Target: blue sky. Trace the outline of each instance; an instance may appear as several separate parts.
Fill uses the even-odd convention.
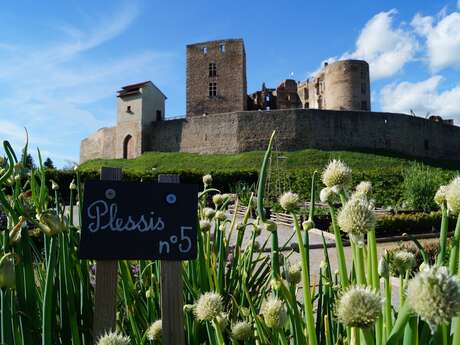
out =
[[[345,58],[365,59],[370,63],[373,111],[409,112],[411,108],[417,115],[438,114],[460,121],[460,1],[305,1],[192,1],[50,1],[42,2],[27,0],[17,2],[4,2],[0,15],[0,138],[10,140],[18,149],[24,140],[24,126],[29,130],[32,149],[39,146],[45,157],[51,157],[60,167],[78,161],[80,140],[101,127],[115,125],[115,92],[121,85],[151,79],[168,97],[166,108],[167,116],[183,115],[185,110],[185,44],[225,38],[243,38],[246,46],[247,62],[248,92],[258,89],[263,81],[269,86],[275,86],[293,73],[296,80],[304,80],[321,67],[322,62]]]

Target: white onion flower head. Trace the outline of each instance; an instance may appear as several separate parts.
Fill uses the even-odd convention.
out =
[[[203,181],[204,186],[207,187],[211,185],[212,185],[213,179],[211,175],[209,174],[205,175],[204,175],[202,179]]]
[[[362,286],[352,286],[345,291],[341,296],[338,302],[337,311],[337,315],[340,322],[349,327],[367,328],[373,325],[379,317],[380,315],[382,304],[382,300],[378,293],[368,287]]]
[[[280,196],[279,201],[279,202],[281,206],[285,211],[290,212],[296,209],[298,205],[299,199],[299,198],[298,194],[289,191]]]
[[[148,340],[153,341],[160,340],[162,336],[162,320],[158,320],[151,324],[147,331],[147,338]]]
[[[372,193],[372,186],[371,182],[367,181],[361,181],[356,187],[356,192],[364,194],[369,197]]]
[[[100,337],[97,343],[97,345],[129,345],[130,343],[130,338],[121,334],[117,332],[108,332]]]
[[[220,210],[215,213],[215,218],[220,221],[224,221],[226,220],[226,216],[224,211],[220,211]]]
[[[339,227],[345,232],[358,237],[365,234],[375,226],[376,218],[368,199],[363,195],[358,195],[354,194],[343,206],[338,213],[337,220]]]
[[[451,319],[459,315],[460,309],[460,301],[459,280],[457,277],[449,275],[446,267],[433,266],[418,273],[413,279],[409,281],[407,292],[407,300],[413,311],[420,316],[423,320],[427,322],[431,329],[433,334],[439,325],[450,323]]]
[[[215,205],[218,206],[222,205],[224,201],[223,195],[221,194],[216,194],[212,196],[212,200]]]
[[[456,215],[460,213],[460,176],[457,176],[457,177],[453,179],[451,183],[447,186],[447,189],[445,197],[447,202],[448,209],[454,214]]]
[[[398,274],[403,275],[408,271],[412,270],[416,265],[416,259],[414,254],[406,250],[401,250],[394,253],[394,254],[392,258],[392,268],[394,272]]]
[[[249,322],[245,321],[239,321],[233,325],[231,331],[231,335],[235,340],[240,341],[241,341],[248,338],[252,336],[252,326]]]
[[[213,219],[216,213],[217,212],[213,209],[208,207],[205,207],[203,211],[205,218],[209,219],[209,220]]]
[[[288,282],[294,285],[297,285],[300,281],[301,279],[302,267],[299,261],[296,263],[288,266],[285,275]]]
[[[440,206],[444,204],[446,200],[446,194],[449,186],[443,185],[441,186],[440,186],[436,193],[434,197],[434,200],[438,206]]]
[[[286,308],[283,302],[279,299],[272,296],[263,302],[261,309],[261,313],[267,326],[270,328],[275,328],[275,329],[283,327],[283,326],[286,321],[287,317],[287,313]]]
[[[327,187],[331,188],[337,186],[342,189],[347,187],[351,184],[352,180],[352,171],[346,164],[339,160],[333,159],[328,165],[322,174],[322,181]]]
[[[211,229],[211,223],[207,220],[200,220],[199,225],[200,223],[200,228],[202,232],[209,232]]]
[[[224,310],[222,297],[220,294],[213,292],[207,292],[202,294],[198,300],[195,305],[194,312],[197,319],[201,321],[211,321],[218,317]]]

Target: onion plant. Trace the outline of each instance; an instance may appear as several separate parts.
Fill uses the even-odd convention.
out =
[[[417,268],[413,257],[403,252],[378,257],[376,220],[371,183],[364,181],[353,187],[351,169],[342,161],[332,160],[320,175],[324,186],[318,196],[329,208],[335,240],[337,271],[332,267],[324,239],[324,260],[318,269],[310,265],[309,231],[315,227],[316,173],[312,176],[310,206],[307,212],[301,212],[297,191],[287,191],[279,196],[280,206],[292,216],[296,246],[279,245],[278,231],[285,231],[268,218],[264,207],[266,184],[275,137],[273,133],[261,166],[257,188],[245,201],[246,213],[242,216],[230,211],[243,203],[236,194],[228,194],[213,187],[212,175],[205,175],[198,200],[197,259],[181,263],[184,291],[184,329],[176,329],[185,334],[187,344],[194,345],[257,345],[330,345],[337,344],[356,345],[437,344],[448,345],[460,343],[460,322],[456,322],[460,309],[459,277],[460,220],[449,247],[447,222],[449,215],[460,214],[460,177],[440,188],[435,198],[442,211],[439,255],[432,264],[425,256],[423,267]],[[6,160],[0,163],[0,212],[7,217],[6,228],[0,232],[0,343],[17,345],[162,344],[162,323],[160,303],[160,265],[158,261],[118,261],[118,272],[116,329],[95,340],[92,335],[95,274],[95,261],[77,259],[81,219],[82,182],[77,167],[74,179],[69,186],[63,186],[47,179],[39,152],[39,167],[27,169],[25,161],[20,161],[9,143],[3,142]],[[351,243],[352,261],[346,262],[346,242]],[[70,200],[63,200],[60,193],[68,187]],[[392,304],[392,291],[398,292],[399,303]],[[21,156],[26,158],[28,147],[26,143]],[[399,278],[399,284],[392,285],[392,276]],[[263,231],[267,235],[265,242],[259,242]],[[79,210],[77,218],[72,212]]]

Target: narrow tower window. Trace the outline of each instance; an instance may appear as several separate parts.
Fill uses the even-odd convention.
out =
[[[361,83],[361,92],[362,94],[366,94],[366,83]]]
[[[201,50],[203,54],[207,54],[207,47],[202,47]]]
[[[209,63],[209,77],[216,77],[217,75],[216,64],[214,63]]]
[[[128,113],[132,113],[132,110],[130,105],[128,105],[126,109],[127,114]]]
[[[212,82],[210,83],[209,84],[208,89],[208,93],[209,97],[213,97],[217,96],[217,84],[216,82]]]
[[[368,110],[367,101],[361,101],[361,110]]]
[[[221,43],[219,46],[219,49],[221,53],[224,53],[225,51],[225,44]]]

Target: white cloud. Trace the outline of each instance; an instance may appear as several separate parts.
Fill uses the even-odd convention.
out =
[[[457,122],[460,121],[460,84],[448,90],[440,91],[439,89],[443,79],[441,75],[435,75],[423,81],[414,83],[408,82],[392,83],[382,88],[380,92],[380,104],[383,111],[404,113],[408,113],[412,110],[419,116],[425,116],[428,114],[433,114],[453,117]]]
[[[434,71],[438,71],[444,68],[453,67],[460,68],[460,12],[452,12],[454,13],[438,16],[437,22],[434,17],[428,16],[422,16],[418,14],[414,17],[411,23],[415,31],[426,40],[427,57],[430,68]]]
[[[381,12],[377,14],[366,23],[359,36],[356,43],[356,51],[344,54],[341,59],[347,58],[364,59],[370,64],[370,73],[373,80],[389,77],[400,71],[406,63],[412,60],[418,48],[418,44],[415,38],[410,31],[406,30],[402,26],[396,27],[393,25],[394,17],[397,13],[395,9],[385,12]]]
[[[40,42],[38,46],[24,48],[19,40],[14,46],[0,42],[0,51],[2,55],[2,63],[0,67],[0,138],[11,140],[18,150],[24,144],[24,126],[29,130],[32,146],[39,145],[42,150],[50,153],[51,158],[61,165],[67,160],[78,161],[80,140],[100,127],[109,125],[115,118],[115,114],[110,113],[115,109],[115,91],[121,85],[151,78],[157,80],[168,74],[172,55],[147,51],[121,52],[97,59],[87,54],[127,31],[140,12],[136,2],[126,2],[112,13],[105,13],[103,18],[86,18],[93,25],[81,25],[86,29],[70,26],[52,27],[53,30],[64,34],[65,38],[58,43]]]

